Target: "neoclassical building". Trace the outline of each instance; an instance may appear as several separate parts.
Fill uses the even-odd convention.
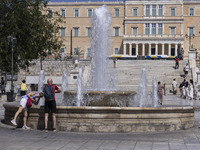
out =
[[[70,55],[71,49],[71,45],[73,54],[77,54],[78,49],[79,50],[83,51],[85,55],[90,56],[90,36],[92,31],[91,24],[91,19],[94,9],[100,7],[104,4],[106,4],[112,17],[111,30],[110,28],[111,45],[112,49],[110,53],[111,57],[134,58],[138,58],[138,56],[143,56],[143,58],[174,58],[178,52],[177,50],[183,48],[185,53],[183,54],[187,58],[189,49],[193,48],[200,52],[200,46],[200,0],[123,0],[125,1],[119,0],[95,2],[87,0],[84,2],[69,2],[52,2],[48,4],[49,10],[59,12],[63,18],[64,22],[61,24],[60,35],[64,45],[61,50],[67,55]],[[72,33],[72,45],[71,42],[71,31]]]

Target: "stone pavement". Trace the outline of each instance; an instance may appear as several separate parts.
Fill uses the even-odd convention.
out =
[[[39,130],[25,130],[6,125],[0,122],[0,150],[39,150],[37,149],[44,150],[200,150],[200,129],[198,129],[198,125],[200,122],[200,117],[199,108],[195,113],[195,127],[185,130],[166,132],[140,133],[86,133],[64,132],[59,131],[55,133],[51,132],[45,133]],[[172,95],[164,96],[164,105],[193,105],[200,106],[200,100],[196,100],[190,101],[181,99],[177,96]],[[4,116],[4,111],[2,106],[4,102],[0,100],[0,119],[2,120]]]

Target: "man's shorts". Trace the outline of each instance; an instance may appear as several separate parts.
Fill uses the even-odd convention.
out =
[[[45,101],[44,113],[50,113],[51,112],[52,113],[56,113],[56,104],[55,100],[51,100],[53,101]]]
[[[185,71],[185,74],[188,74],[188,71]]]
[[[20,107],[21,105],[26,112],[28,110],[26,105],[27,101],[25,98],[22,98],[20,101]]]

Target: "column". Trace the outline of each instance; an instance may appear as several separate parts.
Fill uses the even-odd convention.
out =
[[[130,43],[129,46],[129,56],[132,56],[132,43]]]
[[[149,57],[151,54],[151,42],[149,45]]]
[[[165,44],[162,44],[162,55],[164,55],[164,52]]]
[[[177,49],[178,45],[176,43],[175,45],[175,56],[177,56]]]
[[[123,53],[123,55],[126,55],[126,44],[124,44]]]
[[[157,57],[158,53],[158,44],[156,42],[155,47],[155,54]]]
[[[142,56],[145,56],[145,44],[142,44]]]
[[[136,45],[136,56],[138,56],[138,42]]]
[[[168,56],[171,56],[171,44],[168,44]]]

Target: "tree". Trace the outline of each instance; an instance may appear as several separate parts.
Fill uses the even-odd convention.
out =
[[[41,58],[43,59],[50,54],[56,56],[54,57],[60,56],[60,48],[62,45],[62,41],[59,40],[58,36],[59,28],[58,23],[62,21],[58,13],[54,13],[55,17],[51,17],[51,13],[47,13],[47,5],[49,0],[1,0],[0,3],[0,70],[8,72],[11,70],[11,45],[6,38],[10,35],[15,35],[17,42],[14,48],[14,71],[17,72],[20,68],[24,69],[28,67],[33,59]]]

